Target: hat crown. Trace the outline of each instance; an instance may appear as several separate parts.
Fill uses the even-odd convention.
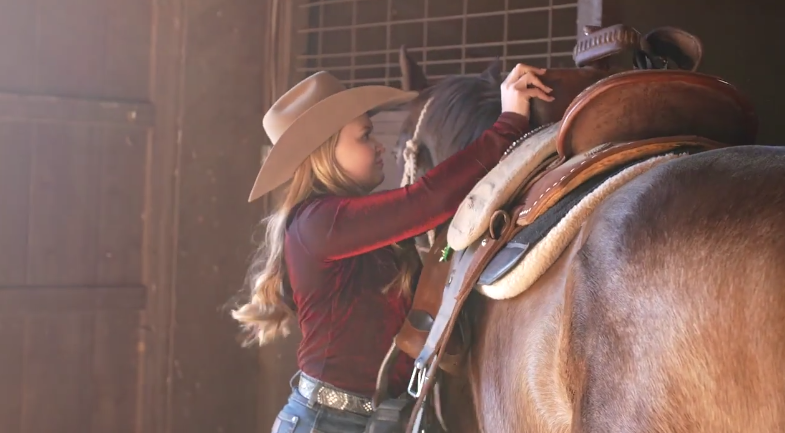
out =
[[[331,96],[346,90],[345,86],[336,78],[328,72],[321,71],[306,78],[289,90],[275,102],[263,118],[263,126],[273,145],[275,145],[284,132],[303,114],[318,103]]]
[[[376,109],[386,109],[412,100],[417,94],[413,92],[407,92],[387,86],[361,86],[348,89],[336,78],[327,72],[322,71],[304,79],[278,99],[263,117],[263,124],[265,131],[273,145],[258,174],[249,198],[252,201],[284,183],[291,178],[299,165],[315,150],[331,136],[339,132],[341,128],[359,116]]]

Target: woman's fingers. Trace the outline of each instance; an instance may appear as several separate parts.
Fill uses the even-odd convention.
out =
[[[536,87],[531,87],[533,88],[529,88],[522,92],[527,96],[531,98],[531,97],[535,97],[539,99],[548,102],[552,102],[555,98],[547,94],[541,89]]]
[[[532,74],[524,74],[515,84],[515,89],[523,90],[531,86],[541,89],[545,92],[550,93],[553,89],[548,86],[544,85],[540,79],[536,75]]]
[[[545,73],[545,69],[537,68],[527,65],[518,63],[513,69],[507,77],[504,82],[507,84],[515,83],[525,76],[529,76],[540,75]]]
[[[517,64],[507,77],[501,87],[501,103],[503,112],[514,112],[522,115],[528,117],[530,113],[530,98],[536,98],[548,102],[555,100],[548,94],[553,90],[549,87],[544,85],[538,77],[538,75],[542,75],[546,70],[523,64]]]

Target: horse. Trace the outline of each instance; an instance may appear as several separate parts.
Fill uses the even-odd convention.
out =
[[[693,154],[663,162],[620,187],[594,209],[562,254],[526,291],[510,299],[495,300],[473,291],[464,305],[472,336],[467,358],[458,374],[444,374],[440,389],[442,418],[449,432],[675,432],[785,431],[785,375],[781,373],[781,360],[785,358],[785,255],[785,148],[748,144]],[[500,65],[496,62],[478,77],[451,76],[435,84],[408,82],[403,86],[421,93],[412,103],[399,140],[400,148],[417,133],[421,149],[435,165],[470,143],[499,116]],[[401,56],[405,78],[426,76],[408,56]],[[426,114],[421,110],[430,101]]]

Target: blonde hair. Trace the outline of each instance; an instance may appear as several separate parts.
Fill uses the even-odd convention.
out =
[[[261,222],[265,227],[265,238],[253,258],[247,274],[246,285],[250,294],[239,307],[232,311],[232,317],[239,322],[245,334],[245,345],[257,343],[261,346],[281,337],[289,335],[296,313],[292,298],[283,252],[287,220],[296,205],[311,197],[325,194],[348,195],[357,195],[368,193],[349,178],[336,162],[335,151],[339,134],[335,134],[310,155],[297,169],[282,203],[274,213]],[[419,266],[419,256],[415,250],[413,238],[393,245],[400,271],[394,280],[382,289],[385,293],[394,287],[399,290],[401,296],[410,297],[414,274]]]

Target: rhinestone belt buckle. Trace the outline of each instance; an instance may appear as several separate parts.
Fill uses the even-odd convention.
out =
[[[371,402],[330,388],[325,387],[321,387],[318,392],[317,400],[320,404],[337,409],[363,414],[367,414],[372,412]]]

